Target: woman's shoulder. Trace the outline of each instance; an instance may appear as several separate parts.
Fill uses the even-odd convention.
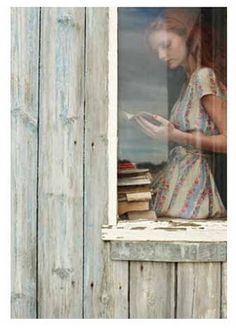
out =
[[[214,70],[210,67],[202,66],[203,67],[199,67],[192,73],[191,77],[194,78],[203,78],[214,77],[214,78],[216,77],[215,74]]]
[[[226,95],[226,89],[222,83],[217,79],[215,72],[211,67],[209,67],[203,66],[205,67],[200,67],[196,69],[193,73],[191,77],[192,86],[195,86],[201,95],[201,96],[205,94],[213,94],[225,97]]]

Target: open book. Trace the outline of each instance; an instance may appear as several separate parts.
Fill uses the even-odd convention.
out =
[[[138,117],[142,117],[143,118],[149,122],[155,125],[159,126],[168,125],[169,121],[168,120],[164,118],[159,115],[153,114],[154,113],[144,112],[145,111],[136,113],[138,114],[133,114],[125,111],[121,111],[120,115],[122,116],[120,117],[126,120],[130,121]],[[155,115],[155,119],[154,117]]]

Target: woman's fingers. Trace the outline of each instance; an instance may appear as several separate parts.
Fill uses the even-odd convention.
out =
[[[149,130],[151,129],[147,127],[142,121],[141,119],[140,121],[140,117],[138,118],[136,117],[135,119],[136,121],[141,127],[144,133],[153,138],[154,137],[156,136],[154,135],[153,131]]]
[[[168,126],[168,125],[170,122],[166,119],[158,115],[153,115],[153,118],[157,120],[159,122],[166,126]]]
[[[161,127],[157,127],[143,119],[142,119],[139,117],[138,119],[137,117],[135,118],[137,122],[141,127],[144,132],[144,133],[153,138],[159,138],[167,135],[167,129],[165,126]],[[150,126],[151,124],[151,128]]]
[[[139,117],[138,122],[140,125],[141,126],[142,126],[144,130],[152,134],[154,134],[155,131],[154,131],[153,127],[149,126],[146,121],[140,118]]]
[[[156,136],[166,135],[164,134],[167,133],[167,125],[161,126],[157,126],[149,122],[142,118],[140,118],[140,119],[147,128],[154,133],[155,137]],[[169,121],[167,121],[168,126],[169,125]]]
[[[152,131],[155,131],[155,128],[157,128],[155,125],[149,122],[142,117],[138,118],[142,121],[144,125]]]

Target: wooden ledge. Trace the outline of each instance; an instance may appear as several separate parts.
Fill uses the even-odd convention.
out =
[[[111,241],[111,259],[116,260],[152,261],[173,262],[225,262],[227,258],[227,219],[213,220],[198,220],[166,219],[166,218],[155,221],[140,220],[136,221],[121,221],[115,226],[107,225],[103,225],[102,230],[102,239],[105,241]]]
[[[195,220],[173,219],[159,219],[156,221],[139,220],[135,221],[119,221],[116,226],[108,225],[102,225],[102,239],[105,240],[140,241],[174,241],[197,242],[227,242],[227,219],[215,220]]]

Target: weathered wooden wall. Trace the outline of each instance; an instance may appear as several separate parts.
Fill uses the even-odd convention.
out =
[[[215,318],[226,317],[226,262],[204,263],[175,263],[128,261],[111,260],[110,242],[101,240],[101,225],[107,223],[108,175],[107,121],[108,115],[108,8],[12,8],[12,103],[12,244],[12,318]]]

